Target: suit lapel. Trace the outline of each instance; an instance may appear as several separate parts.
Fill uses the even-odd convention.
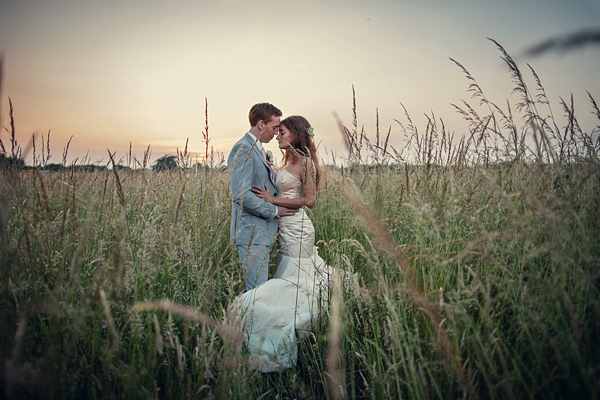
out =
[[[274,186],[276,184],[275,183],[271,177],[271,168],[264,157],[263,156],[259,148],[256,143],[257,142],[252,142],[252,139],[246,136],[245,136],[252,146],[255,155],[260,159],[267,170],[268,170],[269,174],[268,173],[269,179]]]

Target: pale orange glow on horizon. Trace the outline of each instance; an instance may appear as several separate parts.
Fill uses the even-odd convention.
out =
[[[392,128],[392,144],[401,147],[402,131],[396,120],[404,120],[402,102],[419,128],[425,129],[427,113],[443,119],[447,128],[459,135],[466,133],[466,125],[450,104],[470,99],[467,80],[449,58],[458,60],[473,74],[491,99],[504,106],[514,87],[494,45],[485,38],[492,37],[517,58],[526,47],[552,36],[594,26],[600,18],[600,5],[578,0],[563,6],[562,2],[535,0],[526,5],[514,0],[504,2],[466,1],[457,6],[440,1],[305,1],[205,1],[169,3],[155,0],[123,2],[77,3],[62,0],[23,2],[11,0],[0,6],[0,51],[4,56],[4,77],[1,110],[2,126],[9,127],[8,98],[12,100],[18,140],[24,148],[34,132],[46,136],[51,129],[52,162],[59,162],[70,137],[69,161],[80,160],[87,155],[92,162],[108,159],[107,149],[124,158],[131,147],[138,160],[150,144],[153,159],[182,150],[189,138],[188,152],[203,155],[204,103],[208,98],[210,147],[225,153],[248,128],[247,113],[253,103],[268,101],[279,107],[285,115],[302,114],[313,124],[321,151],[345,156],[343,142],[332,113],[337,112],[348,126],[352,119],[352,86],[355,90],[359,122],[370,136],[374,135],[377,108],[382,133]],[[533,59],[518,59],[524,75],[529,72],[526,63],[532,64],[559,114],[558,97],[568,98],[572,92],[584,119],[589,117],[586,89],[600,101],[600,83],[596,72],[600,59],[598,47],[562,54],[552,54]],[[9,136],[4,128],[0,137],[6,146]],[[277,152],[275,140],[266,147]]]

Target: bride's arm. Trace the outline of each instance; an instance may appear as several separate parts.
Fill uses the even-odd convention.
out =
[[[315,175],[314,164],[305,162],[305,166],[301,174],[301,180],[304,191],[304,197],[288,198],[274,197],[265,186],[264,189],[257,186],[253,186],[252,190],[258,197],[274,205],[284,207],[297,209],[305,206],[312,209],[315,206],[316,198]]]
[[[275,205],[289,208],[298,209],[305,206],[309,208],[313,208],[315,203],[314,195],[306,195],[302,197],[292,198],[287,198],[275,197],[269,192],[268,188],[261,189],[260,187],[254,186],[251,191],[256,194],[260,198],[270,203]]]

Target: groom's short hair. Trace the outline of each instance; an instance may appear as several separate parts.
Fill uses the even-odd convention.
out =
[[[272,118],[276,116],[281,117],[282,113],[278,108],[273,105],[269,103],[259,103],[252,106],[249,113],[249,121],[251,126],[255,126],[258,122],[258,121],[262,120],[266,123],[270,122]]]

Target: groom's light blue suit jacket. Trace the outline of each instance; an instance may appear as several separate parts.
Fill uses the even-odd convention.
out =
[[[263,188],[266,184],[271,194],[277,196],[276,183],[272,181],[269,167],[256,144],[246,133],[233,147],[228,158],[228,168],[231,173],[230,181],[232,193],[232,211],[230,233],[230,239],[237,245],[273,245],[278,227],[278,218],[276,218],[276,206],[261,199],[250,191],[253,185]]]

